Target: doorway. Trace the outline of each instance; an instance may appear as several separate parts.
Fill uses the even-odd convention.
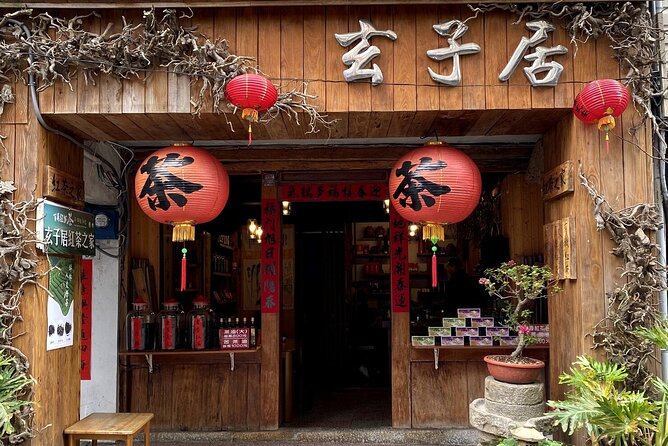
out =
[[[356,222],[389,220],[380,202],[303,202],[293,204],[289,222],[295,226],[295,331],[298,347],[297,351],[295,385],[295,413],[291,425],[302,427],[345,428],[367,428],[389,426],[391,422],[389,347],[389,297],[387,310],[383,308],[370,309],[356,300],[351,275],[352,240],[351,229]],[[382,323],[377,313],[382,313],[387,320]]]

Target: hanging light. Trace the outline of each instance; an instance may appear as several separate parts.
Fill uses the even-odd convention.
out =
[[[249,219],[247,225],[249,238],[254,240],[254,239],[258,238],[258,231],[260,231],[260,236],[262,231],[262,230],[255,219]]]
[[[413,223],[409,225],[409,236],[411,237],[415,237],[419,228],[419,227],[417,224]]]
[[[390,212],[390,202],[389,198],[383,201],[383,208],[385,212],[385,213],[389,214]]]
[[[262,243],[262,238],[263,230],[261,226],[258,226],[255,232],[257,240],[258,243]]]
[[[282,201],[282,215],[287,216],[291,214],[291,203],[288,201]]]

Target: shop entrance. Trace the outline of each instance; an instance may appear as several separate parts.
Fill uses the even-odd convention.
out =
[[[388,222],[388,216],[384,211],[381,201],[361,201],[357,202],[309,202],[293,203],[291,215],[283,221],[295,227],[295,335],[297,342],[295,393],[295,408],[291,425],[338,428],[371,427],[390,426],[391,420],[389,347],[390,341],[390,307],[389,288],[382,296],[379,284],[373,300],[359,292],[359,278],[355,276],[354,245],[354,228],[362,222]],[[380,272],[378,281],[385,280]]]

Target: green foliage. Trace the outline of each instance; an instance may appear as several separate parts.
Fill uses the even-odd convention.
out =
[[[4,351],[0,351],[0,439],[10,436],[15,430],[16,415],[21,414],[26,407],[32,406],[33,402],[25,400],[25,397],[29,392],[31,385],[34,384],[34,379],[21,370],[15,358],[9,355]]]
[[[533,313],[528,307],[533,301],[547,296],[548,292],[559,292],[560,290],[553,279],[551,269],[546,265],[542,266],[521,264],[517,264],[512,259],[507,262],[503,262],[499,267],[486,269],[484,273],[486,277],[482,277],[479,281],[490,295],[500,300],[502,305],[503,324],[516,331],[519,335],[518,346],[512,354],[513,357],[520,357],[525,346],[537,342],[537,338],[531,335],[527,326]]]
[[[505,438],[498,442],[496,446],[519,446],[519,444],[517,440],[513,438]]]
[[[641,444],[655,444],[658,420],[661,414],[661,404],[650,399],[642,392],[625,390],[622,385],[628,374],[623,366],[598,361],[586,356],[580,356],[571,368],[569,373],[560,374],[559,383],[568,385],[570,389],[564,401],[549,401],[548,405],[554,409],[550,414],[554,417],[556,424],[569,434],[573,434],[576,429],[584,428],[591,439],[592,444],[596,445],[602,442],[617,446],[625,446]]]

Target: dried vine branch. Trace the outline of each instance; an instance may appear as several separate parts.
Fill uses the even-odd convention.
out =
[[[497,9],[508,11],[518,15],[518,21],[528,18],[534,19],[547,18],[563,19],[572,42],[577,47],[578,42],[585,42],[605,36],[609,41],[615,56],[625,71],[624,81],[630,89],[635,107],[645,119],[650,121],[655,136],[663,141],[663,133],[667,126],[665,120],[652,111],[652,101],[662,98],[666,92],[660,84],[653,82],[651,75],[656,66],[663,58],[663,53],[658,43],[664,31],[656,26],[647,6],[647,2],[619,2],[569,3],[554,2],[524,5],[512,4],[486,4],[470,8],[477,14]],[[644,122],[638,122],[628,128],[632,135],[643,126]]]
[[[192,112],[198,116],[206,105],[207,94],[212,98],[214,111],[224,113],[229,111],[224,95],[225,86],[234,77],[249,71],[260,71],[254,66],[255,58],[230,53],[228,41],[221,38],[214,40],[198,35],[195,28],[184,26],[181,21],[185,16],[172,9],[165,10],[160,18],[153,9],[143,12],[143,22],[138,24],[128,23],[124,17],[120,32],[111,32],[112,24],[106,25],[104,31],[98,34],[84,30],[85,20],[97,14],[92,13],[67,19],[52,16],[46,12],[31,17],[32,10],[24,10],[5,15],[0,22],[0,80],[23,79],[26,74],[34,74],[41,91],[59,82],[70,84],[76,73],[84,76],[85,82],[93,84],[102,73],[120,79],[137,77],[144,72],[163,70],[190,78],[192,84],[199,86],[197,95],[191,98]],[[332,123],[305,100],[311,97],[305,93],[305,87],[280,93],[278,104],[266,115],[268,120],[279,112],[304,113],[309,116],[308,131],[317,133],[319,125],[327,127]],[[24,35],[21,24],[28,27],[31,34],[29,38]]]
[[[666,267],[658,259],[659,248],[650,238],[653,233],[662,228],[663,222],[657,206],[648,204],[640,204],[617,211],[611,208],[605,198],[584,175],[581,164],[579,170],[580,181],[591,197],[594,203],[594,215],[598,231],[607,229],[616,245],[611,254],[623,259],[624,264],[621,276],[623,283],[618,285],[614,291],[606,293],[609,308],[606,317],[594,327],[593,339],[595,347],[602,347],[611,361],[622,365],[628,370],[627,388],[637,390],[646,389],[647,380],[651,376],[650,365],[655,349],[653,343],[635,334],[634,330],[642,327],[649,328],[655,325],[661,318],[655,300],[656,292],[666,289],[665,275]]]
[[[9,384],[5,379],[0,384],[1,389],[0,402],[6,409],[8,400],[19,402],[9,421],[14,430],[0,437],[2,444],[7,441],[11,444],[19,443],[34,436],[33,424],[34,410],[33,406],[34,382],[28,373],[29,361],[23,353],[12,345],[18,334],[13,331],[14,323],[21,318],[19,305],[25,288],[30,285],[39,285],[38,280],[44,275],[37,270],[36,256],[32,248],[37,239],[29,226],[34,219],[29,218],[35,211],[37,204],[35,199],[15,203],[11,197],[15,189],[14,185],[10,182],[0,180],[0,348],[5,356],[13,357],[11,363],[15,374],[26,384],[15,391],[9,392]]]

